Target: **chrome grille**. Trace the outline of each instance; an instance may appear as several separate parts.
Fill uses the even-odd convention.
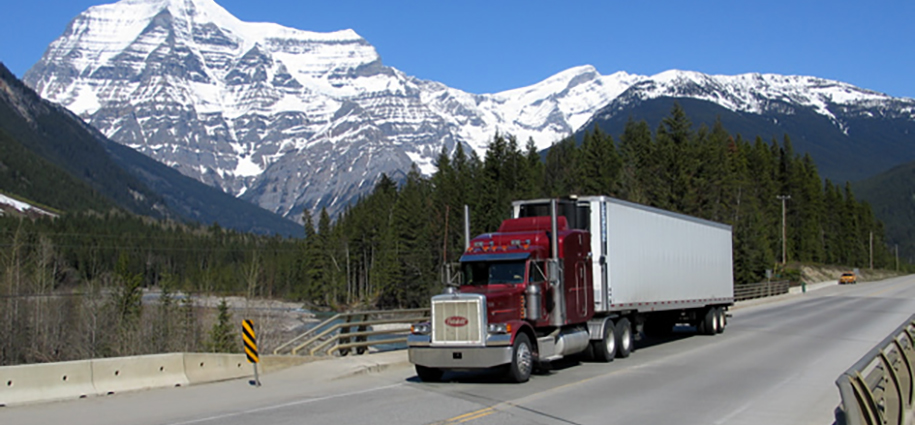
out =
[[[484,341],[486,321],[485,297],[477,294],[450,294],[432,297],[432,344],[449,344],[482,345]]]

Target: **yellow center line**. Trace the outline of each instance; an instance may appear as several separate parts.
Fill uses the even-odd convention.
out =
[[[462,423],[467,422],[481,418],[489,415],[495,413],[495,410],[491,408],[487,409],[484,409],[477,414],[473,416],[465,418],[457,422]]]
[[[442,425],[462,423],[466,422],[487,416],[495,412],[495,406],[481,409],[467,413],[447,419],[443,421],[433,423],[433,425]]]

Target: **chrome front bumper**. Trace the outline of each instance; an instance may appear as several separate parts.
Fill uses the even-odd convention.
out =
[[[408,339],[408,357],[410,362],[417,365],[434,368],[458,370],[463,369],[479,369],[493,367],[510,363],[512,359],[512,347],[510,343],[510,335],[499,335],[500,338],[487,338],[500,345],[492,346],[463,346],[459,345],[433,346],[429,344],[429,338],[412,334]]]
[[[421,366],[445,369],[474,369],[487,368],[511,363],[512,346],[506,347],[412,347],[407,350],[410,362]]]

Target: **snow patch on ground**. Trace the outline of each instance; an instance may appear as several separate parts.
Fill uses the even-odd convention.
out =
[[[35,207],[27,203],[17,200],[5,195],[0,194],[0,215],[3,215],[2,207],[7,206],[21,213],[25,213],[30,212],[48,216],[57,217],[57,214]]]

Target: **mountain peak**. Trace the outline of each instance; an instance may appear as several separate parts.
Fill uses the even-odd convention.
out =
[[[327,33],[323,33],[300,30],[273,23],[254,23],[241,21],[213,0],[122,0],[116,3],[93,6],[75,18],[73,22],[89,19],[93,20],[92,25],[101,32],[109,32],[128,42],[133,40],[142,28],[162,12],[167,11],[176,20],[186,25],[189,32],[196,25],[213,24],[232,33],[241,39],[275,37],[330,41],[363,40],[355,31],[348,29]]]
[[[137,97],[123,91],[116,99],[98,97],[99,84],[110,85],[112,81],[137,83],[170,84],[153,78],[168,76],[210,86],[206,93],[196,93],[196,89],[162,91],[168,101],[194,104],[198,111],[225,110],[227,102],[234,102],[235,98],[219,91],[231,75],[231,82],[237,82],[238,67],[246,64],[245,55],[252,51],[263,55],[270,67],[261,70],[256,78],[243,80],[254,83],[272,79],[286,91],[295,88],[312,90],[337,96],[343,91],[359,90],[329,81],[330,77],[381,62],[374,48],[351,29],[325,33],[304,31],[272,23],[251,23],[241,21],[212,0],[122,0],[116,3],[90,7],[72,20],[64,34],[50,45],[42,58],[24,76],[25,82],[45,97],[60,103],[85,119],[109,101],[134,103]],[[263,91],[262,99],[278,99],[279,93]],[[249,101],[235,116],[251,110]],[[80,81],[93,87],[83,87]]]

